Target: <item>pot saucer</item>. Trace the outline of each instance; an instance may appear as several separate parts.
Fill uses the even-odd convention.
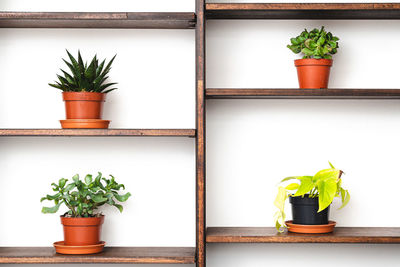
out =
[[[288,227],[288,231],[290,232],[299,233],[317,234],[324,233],[329,233],[333,232],[336,222],[332,221],[329,221],[328,224],[316,225],[310,225],[294,224],[292,220],[285,222]]]
[[[65,120],[60,120],[61,125],[63,129],[107,129],[109,126],[110,121],[109,120],[91,119],[67,119]]]
[[[100,241],[100,243],[95,245],[90,245],[74,246],[64,245],[64,241],[58,241],[53,244],[57,253],[64,254],[76,254],[74,255],[81,254],[93,254],[98,253],[102,251],[105,245],[105,241]]]

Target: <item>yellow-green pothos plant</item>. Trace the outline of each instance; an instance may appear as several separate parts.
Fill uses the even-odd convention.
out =
[[[283,232],[280,227],[286,227],[285,220],[286,216],[284,210],[286,200],[289,196],[296,197],[300,196],[305,197],[314,198],[318,197],[319,207],[318,212],[325,210],[332,202],[335,197],[341,197],[342,204],[340,209],[347,205],[350,200],[350,193],[341,186],[342,182],[341,176],[344,172],[338,169],[337,169],[329,162],[331,168],[318,171],[314,176],[296,176],[284,178],[280,183],[281,184],[291,180],[296,180],[296,181],[285,186],[278,186],[278,193],[274,202],[274,205],[279,209],[274,216],[276,228],[279,232]]]

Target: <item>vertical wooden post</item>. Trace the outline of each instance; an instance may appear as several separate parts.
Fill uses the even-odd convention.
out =
[[[205,267],[206,254],[205,239],[205,227],[206,223],[205,208],[206,204],[205,193],[205,118],[205,21],[204,12],[205,4],[204,0],[196,0],[196,13],[197,17],[196,30],[196,127],[197,131],[196,140],[196,251],[197,267]]]

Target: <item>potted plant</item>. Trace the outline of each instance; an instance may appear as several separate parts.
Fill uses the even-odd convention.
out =
[[[70,254],[85,254],[95,252],[100,252],[104,246],[104,242],[100,241],[101,229],[105,216],[98,212],[98,208],[104,205],[110,205],[116,207],[120,212],[124,211],[122,205],[116,202],[125,202],[131,195],[129,192],[124,194],[119,194],[120,189],[125,189],[124,184],[118,184],[112,174],[110,179],[104,178],[100,172],[94,180],[90,174],[86,175],[84,181],[81,181],[78,174],[72,177],[72,182],[67,184],[68,180],[63,178],[58,181],[58,184],[52,183],[52,190],[56,193],[53,195],[47,195],[40,200],[42,201],[47,200],[54,201],[55,206],[42,208],[42,213],[56,213],[59,209],[61,205],[65,205],[69,210],[60,216],[64,231],[64,241],[55,243],[56,250],[59,249],[58,252]],[[82,249],[78,251],[74,250],[78,245]]]
[[[101,120],[102,114],[102,107],[105,100],[105,95],[118,88],[109,88],[117,83],[106,83],[111,66],[115,58],[115,56],[105,65],[105,59],[99,64],[96,54],[89,65],[83,60],[79,50],[77,60],[67,51],[70,62],[63,60],[71,72],[71,74],[61,69],[62,75],[57,75],[58,79],[55,83],[49,85],[63,91],[62,95],[65,102],[66,114],[66,120],[61,120],[62,128],[108,128],[109,121]]]
[[[322,170],[318,172],[313,176],[296,176],[284,178],[280,183],[285,183],[294,180],[296,181],[284,186],[279,186],[277,195],[274,204],[279,210],[275,213],[275,219],[276,229],[281,232],[281,227],[286,227],[290,222],[289,231],[308,233],[320,233],[333,231],[334,223],[329,223],[329,208],[332,202],[335,197],[341,197],[342,205],[339,209],[347,205],[350,199],[350,193],[342,187],[342,181],[341,176],[344,171],[337,169],[329,162],[331,168]],[[292,211],[293,221],[285,221],[285,202],[288,197],[292,206]]]
[[[332,55],[337,53],[339,38],[335,36],[330,32],[326,32],[323,25],[320,30],[316,29],[316,28],[309,32],[305,29],[299,36],[290,39],[291,44],[287,45],[288,48],[296,54],[302,53],[304,55],[302,59],[295,60],[295,65],[297,69],[299,84],[300,88],[309,88],[314,89],[327,88],[329,79],[330,69],[333,62]]]

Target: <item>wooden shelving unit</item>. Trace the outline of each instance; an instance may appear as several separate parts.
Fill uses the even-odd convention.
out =
[[[0,28],[87,28],[132,29],[194,29],[196,25],[196,14],[189,12],[177,13],[163,12],[36,12],[0,12]],[[28,264],[88,263],[102,263],[113,264],[117,263],[142,264],[192,264],[196,263],[197,248],[193,247],[106,247],[103,253],[88,255],[68,255],[56,254],[53,247],[0,247],[0,263],[7,264],[21,263]],[[197,129],[0,129],[0,137],[15,136],[52,137],[73,136],[80,137],[84,136],[93,137],[147,136],[152,137],[189,137],[196,138]]]
[[[259,98],[282,99],[400,99],[400,89],[231,89],[213,89],[206,89],[206,97],[209,99],[224,99],[237,98],[241,99],[250,98]]]
[[[206,239],[207,243],[387,243],[393,243],[400,244],[400,228],[370,227],[336,227],[333,233],[325,234],[299,234],[286,232],[282,233],[278,233],[274,227],[209,227],[207,230],[207,235]]]
[[[196,129],[0,129],[0,136],[44,136],[42,137],[49,136],[116,136],[158,136],[163,137],[167,136],[176,137],[196,137]]]
[[[400,3],[370,3],[366,4],[348,3],[328,3],[305,3],[301,4],[295,3],[207,3],[205,7],[206,19],[285,19],[352,20],[379,20],[400,19]],[[206,233],[206,243],[367,243],[400,244],[400,227],[391,228],[371,227],[339,227],[331,234],[312,235],[306,234],[296,234],[285,232],[281,234],[277,233],[276,229],[271,227],[208,227]],[[205,90],[206,99],[245,99],[249,98],[260,99],[379,99],[400,99],[400,89],[346,89],[342,88],[317,90],[313,89],[267,88],[209,88]],[[198,59],[199,63],[204,65],[206,59],[203,57]],[[197,266],[205,267],[205,263]],[[198,232],[198,236],[204,233]]]
[[[31,247],[0,247],[0,263],[171,263],[196,263],[197,267],[206,267],[206,243],[400,243],[400,228],[368,228],[351,227],[337,228],[333,234],[315,235],[293,234],[289,233],[277,234],[274,228],[240,227],[211,227],[206,230],[206,178],[206,160],[205,156],[206,144],[205,119],[206,99],[255,98],[324,99],[400,99],[400,89],[301,89],[280,89],[210,88],[206,90],[205,47],[206,19],[327,19],[331,20],[342,19],[371,19],[376,20],[400,19],[400,3],[379,3],[357,4],[353,3],[329,4],[316,3],[310,4],[278,3],[224,3],[206,4],[204,0],[196,0],[196,13],[185,12],[181,13],[155,12],[0,12],[0,28],[97,28],[120,29],[138,28],[143,29],[195,29],[196,47],[196,129],[118,129],[96,130],[60,129],[0,129],[0,136],[155,136],[194,137],[196,150],[196,248],[170,248],[107,247],[103,254],[72,256],[55,254],[53,248]]]
[[[0,12],[0,28],[111,28],[115,29],[120,28],[164,29],[190,29],[195,28],[195,14],[188,12],[175,13],[159,12]]]
[[[152,264],[150,263],[177,264],[188,264],[195,263],[195,248],[185,247],[106,247],[102,253],[89,255],[64,255],[55,253],[54,248],[46,247],[0,247],[0,263],[7,264],[32,264],[36,263],[45,264],[76,263],[133,263]]]
[[[207,19],[320,19],[324,20],[345,19],[400,19],[400,3],[214,3],[210,3],[206,5],[206,13]]]

